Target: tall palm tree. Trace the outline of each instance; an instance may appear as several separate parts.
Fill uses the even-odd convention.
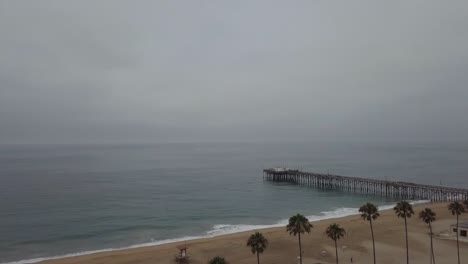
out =
[[[430,241],[431,253],[430,260],[431,258],[431,263],[435,264],[434,250],[433,247],[433,236],[432,227],[431,223],[435,221],[436,219],[436,213],[434,212],[429,208],[425,208],[424,210],[419,213],[419,217],[421,220],[429,225],[430,233]]]
[[[300,264],[302,264],[302,251],[301,238],[301,234],[308,233],[310,233],[311,229],[313,226],[306,217],[300,214],[297,214],[289,218],[289,222],[286,228],[290,235],[294,235],[294,236],[298,235],[299,246],[300,258]]]
[[[456,223],[457,235],[456,234],[457,242],[457,248],[458,264],[460,264],[459,244],[459,227],[458,229],[459,221],[459,215],[462,215],[460,214],[465,213],[465,209],[463,205],[459,202],[457,201],[453,201],[455,202],[450,203],[448,207],[448,210],[451,211],[452,215],[456,215],[457,225]]]
[[[334,240],[336,255],[336,263],[338,264],[339,262],[337,246],[337,240],[341,239],[346,233],[345,229],[340,227],[338,224],[334,223],[335,224],[331,224],[326,230],[326,233],[329,238],[333,240]]]
[[[407,264],[409,264],[409,252],[408,241],[407,222],[407,218],[410,218],[414,213],[414,211],[411,204],[410,204],[406,201],[402,201],[398,202],[394,208],[395,213],[398,217],[399,218],[404,218],[405,225],[406,245],[407,260]]]
[[[367,203],[365,204],[359,208],[359,212],[361,213],[361,217],[365,220],[369,221],[370,223],[370,227],[372,236],[373,250],[373,254],[374,264],[376,264],[376,260],[375,247],[374,235],[372,221],[377,219],[380,215],[378,212],[378,208],[373,204],[371,203]]]
[[[268,244],[268,240],[259,232],[256,232],[250,236],[247,242],[247,246],[250,246],[251,248],[252,253],[257,255],[257,263],[260,264],[259,258],[259,254],[263,253],[266,248],[267,248]]]

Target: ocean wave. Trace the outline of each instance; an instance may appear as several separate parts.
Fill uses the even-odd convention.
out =
[[[185,241],[206,238],[210,238],[230,234],[275,227],[280,227],[284,226],[288,223],[288,219],[283,219],[274,224],[268,225],[251,225],[241,224],[237,225],[221,224],[214,225],[212,229],[206,232],[205,235],[195,236],[190,236],[178,238],[161,240],[117,248],[111,248],[96,250],[73,253],[56,256],[38,258],[21,260],[17,261],[0,263],[1,264],[29,264],[49,260],[86,255],[98,253],[129,249],[166,244]],[[311,221],[317,221],[344,217],[359,214],[358,208],[338,208],[331,211],[325,211],[318,214],[306,216]],[[393,208],[395,204],[387,205],[379,206],[379,210],[388,210]],[[419,200],[410,202],[412,205],[429,203],[429,200]]]

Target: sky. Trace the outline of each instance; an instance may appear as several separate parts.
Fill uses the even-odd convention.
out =
[[[246,1],[110,1],[28,1],[0,0],[0,143],[65,143],[275,141],[468,141],[468,0],[437,1],[430,0],[410,1]]]

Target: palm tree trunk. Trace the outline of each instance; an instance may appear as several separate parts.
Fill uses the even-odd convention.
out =
[[[298,234],[299,236],[298,235],[299,242],[299,246],[300,256],[299,254],[300,258],[300,264],[302,264],[302,253],[301,238],[300,233]]]
[[[259,257],[259,253],[257,250],[257,264],[260,264]]]
[[[372,238],[373,248],[373,254],[374,264],[376,264],[376,260],[375,247],[374,234],[373,232],[372,219],[370,219],[370,225]]]
[[[339,264],[338,255],[337,245],[337,241],[335,240],[334,239],[335,244],[336,258],[336,263]]]
[[[406,243],[406,248],[407,260],[407,264],[409,264],[409,254],[408,239],[407,224],[407,218],[405,215],[404,219],[405,223],[405,227]]]
[[[433,247],[433,236],[431,223],[429,221],[430,233],[430,239],[431,251],[432,259],[432,263],[435,264],[434,250]]]
[[[459,217],[457,213],[457,229],[456,227],[457,233],[457,237],[456,235],[457,241],[457,250],[458,260],[458,264],[460,264],[460,260],[459,247]]]

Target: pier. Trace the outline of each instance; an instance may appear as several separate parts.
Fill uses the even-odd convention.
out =
[[[445,202],[459,200],[468,200],[468,189],[457,188],[419,184],[407,182],[372,179],[356,177],[341,176],[337,175],[306,172],[298,170],[283,168],[272,168],[263,170],[263,180],[277,182],[288,182],[294,184],[306,185],[322,189],[340,190],[357,193],[376,195],[401,199],[415,200],[419,199],[424,200],[430,200],[434,202]]]

